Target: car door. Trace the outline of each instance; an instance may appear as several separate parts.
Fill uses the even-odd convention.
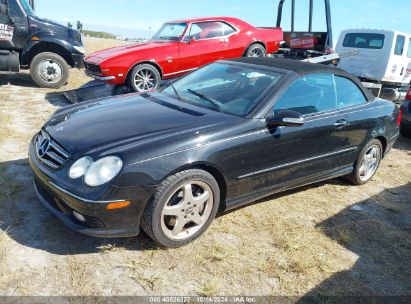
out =
[[[344,132],[347,138],[347,147],[353,149],[353,151],[344,155],[340,158],[341,165],[349,166],[354,163],[358,155],[358,151],[369,139],[370,131],[376,123],[376,119],[378,108],[376,109],[372,102],[367,102],[367,99],[359,87],[351,80],[347,78],[339,76],[335,76],[336,89],[337,95],[337,105],[340,111],[345,115],[347,122]]]
[[[12,44],[12,49],[23,49],[27,42],[29,34],[29,27],[27,15],[19,3],[15,0],[9,0],[8,3],[9,22],[9,26],[12,27],[13,31]]]
[[[179,52],[180,56],[180,70],[188,70],[200,67],[212,62],[226,58],[226,54],[229,48],[228,39],[223,27],[223,23],[219,21],[208,21],[204,22],[196,22],[191,24],[189,32],[180,44]]]
[[[257,156],[248,160],[255,169],[255,172],[249,172],[240,177],[244,180],[242,188],[250,192],[280,188],[286,188],[299,185],[326,177],[338,172],[341,168],[340,157],[347,152],[347,139],[345,134],[346,122],[345,115],[337,111],[337,104],[333,74],[318,74],[305,76],[295,81],[288,89],[273,105],[268,115],[274,115],[286,110],[296,111],[302,114],[305,120],[304,126],[298,127],[281,127],[267,128],[265,121],[260,126],[261,132],[256,139],[252,153]]]

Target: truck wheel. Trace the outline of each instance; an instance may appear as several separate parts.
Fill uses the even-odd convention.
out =
[[[60,56],[54,53],[49,52],[45,52],[39,54],[34,57],[30,65],[30,70],[31,76],[35,83],[41,87],[48,88],[59,88],[67,83],[69,76],[69,67],[65,60]]]
[[[245,57],[266,57],[266,50],[263,45],[257,44],[253,44],[248,48],[246,52]]]
[[[157,188],[151,200],[146,207],[141,222],[141,226],[146,233],[156,242],[163,247],[174,248],[180,247],[191,242],[200,236],[209,226],[215,217],[218,210],[220,199],[220,192],[218,184],[212,175],[205,171],[197,169],[192,169],[179,172],[165,179]]]
[[[128,80],[130,88],[135,92],[143,92],[156,90],[160,85],[161,80],[161,76],[159,72],[153,65],[149,64],[140,64],[133,68],[131,72]]]

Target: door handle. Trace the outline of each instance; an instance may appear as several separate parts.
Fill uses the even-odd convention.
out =
[[[228,43],[228,39],[227,38],[223,38],[219,40],[221,41],[219,42],[224,43]]]
[[[334,123],[334,127],[337,128],[342,128],[348,125],[347,121],[345,119],[341,119],[343,120],[340,120]]]

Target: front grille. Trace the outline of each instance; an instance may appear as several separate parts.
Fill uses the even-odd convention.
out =
[[[35,148],[37,156],[45,165],[54,170],[60,169],[65,163],[69,157],[69,153],[52,139],[44,130],[41,130],[36,139],[35,144]]]
[[[101,70],[99,65],[97,65],[85,62],[85,66],[86,70],[93,74],[99,75],[101,74]]]

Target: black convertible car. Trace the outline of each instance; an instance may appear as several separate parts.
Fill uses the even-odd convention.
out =
[[[171,83],[157,92],[144,93],[91,101],[59,109],[32,140],[29,155],[38,197],[53,213],[74,230],[89,235],[107,237],[136,236],[141,228],[158,243],[166,247],[177,247],[191,242],[205,231],[217,213],[248,203],[273,193],[345,175],[355,184],[364,184],[373,177],[381,160],[392,147],[399,134],[400,111],[393,103],[373,97],[361,84],[358,79],[336,68],[294,61],[257,58],[248,58],[213,63]]]

